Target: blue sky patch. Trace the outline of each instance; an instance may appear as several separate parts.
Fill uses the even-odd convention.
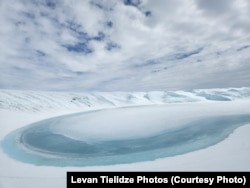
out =
[[[139,0],[124,0],[124,4],[129,6],[133,6],[138,7],[141,3],[141,1]]]
[[[177,53],[175,56],[176,59],[184,59],[189,57],[193,55],[199,54],[203,49],[204,48],[200,48],[196,49],[196,50],[184,53]]]
[[[76,23],[77,22],[71,21],[67,21],[65,26],[71,30],[75,32],[80,32],[81,28],[81,25]]]
[[[121,48],[120,45],[117,44],[113,42],[108,42],[105,47],[106,50],[111,51],[114,49],[118,49]]]
[[[138,68],[145,67],[155,65],[161,63],[159,61],[155,60],[147,60],[146,62],[139,64],[135,64],[135,66],[133,67]]]
[[[152,12],[150,11],[146,11],[145,14],[146,17],[148,17],[152,16]]]
[[[97,36],[95,36],[91,38],[90,39],[90,40],[103,41],[105,37],[105,34],[102,32],[98,32]]]
[[[56,1],[52,0],[46,0],[45,3],[46,6],[52,9],[55,9],[56,7]]]
[[[109,21],[105,23],[105,26],[109,28],[112,28],[113,26],[113,22],[111,21]]]
[[[42,57],[46,56],[47,55],[43,52],[39,50],[36,50],[36,52],[37,56]]]
[[[249,48],[250,48],[250,45],[245,45],[237,49],[237,51],[241,51],[246,49]]]
[[[95,7],[97,7],[97,8],[102,10],[105,11],[112,11],[113,9],[102,2],[102,1],[101,1],[94,0],[90,1],[90,4]]]
[[[89,48],[87,44],[85,43],[78,43],[74,45],[64,45],[64,47],[66,47],[68,51],[73,52],[88,54],[93,52],[93,50]]]
[[[30,12],[23,12],[22,14],[26,17],[30,19],[35,19],[35,14]]]

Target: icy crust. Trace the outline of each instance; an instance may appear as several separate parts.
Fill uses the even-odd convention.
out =
[[[161,91],[139,92],[103,92],[81,93],[52,92],[19,91],[11,90],[0,90],[0,108],[4,109],[22,111],[30,111],[34,112],[39,111],[53,110],[70,109],[68,110],[77,109],[87,109],[92,107],[97,108],[115,107],[124,106],[145,105],[156,104],[179,103],[191,102],[206,101],[233,101],[233,100],[249,98],[250,96],[250,88],[246,87],[241,88],[212,89],[199,89],[187,91]]]
[[[162,107],[137,107],[121,109],[101,110],[62,116],[44,120],[29,125],[16,130],[7,135],[2,143],[4,151],[11,157],[23,162],[37,165],[54,166],[81,166],[106,165],[128,163],[153,160],[159,158],[173,156],[201,149],[215,144],[225,139],[237,128],[250,122],[250,115],[247,114],[206,116],[200,116],[194,120],[186,117],[179,122],[175,122],[166,115],[166,109]],[[102,117],[106,119],[119,116],[120,112],[119,122],[127,122],[128,116],[124,115],[130,113],[134,114],[136,111],[138,119],[132,118],[135,122],[126,126],[122,125],[116,129],[116,122],[111,122],[103,124]],[[99,124],[91,122],[95,116],[100,117]],[[154,118],[153,112],[161,114]],[[171,127],[170,122],[175,124]],[[146,111],[149,115],[144,115]],[[150,131],[151,127],[155,131]],[[144,123],[139,122],[143,119]]]

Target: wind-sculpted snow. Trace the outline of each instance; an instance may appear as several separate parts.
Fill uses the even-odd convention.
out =
[[[0,90],[0,108],[5,109],[23,111],[33,111],[31,112],[41,111],[61,109],[68,110],[77,109],[81,109],[85,110],[92,107],[99,108],[126,106],[132,106],[156,104],[179,103],[184,103],[204,101],[230,101],[239,99],[250,98],[250,88],[245,87],[243,88],[212,89],[203,89],[187,91],[161,91],[139,92],[103,92],[81,93],[52,92],[19,91],[9,90]]]

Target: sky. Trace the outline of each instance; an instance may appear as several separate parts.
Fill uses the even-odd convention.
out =
[[[250,0],[244,0],[111,0],[0,0],[0,89],[36,90],[47,91],[128,91],[179,90],[234,87],[245,87],[250,86]]]

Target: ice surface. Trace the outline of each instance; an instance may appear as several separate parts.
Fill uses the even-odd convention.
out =
[[[212,116],[196,115],[194,120],[190,118],[190,114],[179,118],[179,121],[171,117],[168,113],[168,108],[161,106],[146,106],[142,107],[131,107],[80,113],[52,118],[35,123],[17,130],[9,134],[2,143],[4,150],[9,156],[21,161],[38,165],[67,166],[79,166],[102,165],[129,163],[142,161],[177,155],[203,148],[213,145],[224,139],[238,127],[250,122],[250,115],[232,115]],[[178,112],[187,112],[187,108]]]
[[[82,93],[74,93],[52,92],[19,91],[7,90],[0,90],[0,109],[4,109],[20,111],[29,111],[33,112],[50,110],[75,109],[79,109],[86,110],[90,108],[100,108],[115,107],[126,106],[145,105],[158,104],[181,103],[207,101],[231,101],[239,99],[250,98],[250,88],[244,87],[242,88],[236,88],[214,89],[204,89],[188,91],[160,91],[138,92],[104,92]]]
[[[0,90],[0,120],[1,127],[0,138],[5,150],[1,146],[0,155],[0,187],[52,187],[65,187],[65,175],[67,171],[186,171],[250,171],[250,165],[250,124],[239,127],[243,122],[237,118],[244,114],[249,115],[250,111],[249,88],[226,88],[224,89],[214,89],[183,91],[132,92],[119,92],[71,93]],[[118,149],[115,155],[106,155],[88,160],[85,164],[76,160],[77,153],[73,156],[73,160],[69,161],[65,150],[56,152],[48,151],[46,141],[43,150],[35,145],[24,143],[20,144],[20,137],[24,132],[29,133],[31,126],[38,131],[46,131],[35,125],[43,120],[58,120],[61,126],[49,126],[49,137],[54,134],[62,135],[64,141],[68,139],[81,142],[90,141],[86,144],[97,144],[98,137],[86,137],[87,139],[80,138],[76,133],[80,130],[88,131],[85,136],[93,134],[94,129],[86,125],[85,129],[81,129],[81,124],[77,124],[78,117],[84,123],[92,123],[97,122],[96,127],[108,126],[104,132],[97,132],[101,138],[99,144],[103,144],[111,139],[110,127],[105,123],[106,119],[101,118],[98,124],[99,116],[112,112],[108,117],[113,116],[113,120],[106,118],[111,124],[122,123],[126,125],[125,121],[133,122],[134,116],[115,120],[118,112],[125,113],[120,107],[140,106],[148,110],[151,116],[143,110],[136,112],[143,114],[140,118],[158,116],[159,120],[153,118],[156,123],[146,126],[150,132],[143,128],[140,134],[136,131],[124,134],[117,134],[115,140],[119,138],[125,143],[133,138],[138,137],[137,144],[142,148],[140,152],[134,152],[130,144],[127,150],[123,150],[123,154],[117,155]],[[159,138],[168,132],[176,135],[185,127],[200,127],[198,134],[188,134],[187,141],[181,142],[181,135],[174,143],[179,144],[172,149],[164,150],[158,143],[155,149],[142,147],[138,141],[158,137],[153,141],[167,141]],[[222,129],[215,132],[204,129],[198,123],[220,123]],[[206,99],[205,94],[216,96],[228,97],[229,101]],[[94,120],[90,118],[86,121],[86,114],[99,115]],[[162,118],[167,118],[168,126],[160,126]],[[132,129],[135,124],[128,124],[124,131]],[[142,125],[136,125],[134,129],[140,129]],[[77,114],[72,115],[76,112],[89,112]],[[115,133],[119,133],[119,129],[114,129]],[[162,114],[157,115],[162,107]],[[127,108],[132,111],[138,108]],[[29,134],[29,140],[34,135]],[[115,160],[110,163],[112,156]],[[218,118],[224,119],[222,123]],[[191,136],[197,140],[192,141]],[[189,150],[184,150],[181,145]],[[97,158],[100,163],[95,163]],[[145,120],[137,120],[145,123]],[[112,144],[113,149],[117,146]],[[230,123],[228,127],[224,124]],[[109,109],[104,111],[99,109]],[[229,122],[225,118],[229,117]],[[205,131],[210,134],[205,135]],[[200,139],[198,135],[203,135]],[[61,156],[62,151],[65,155]],[[177,153],[181,151],[186,153]]]

